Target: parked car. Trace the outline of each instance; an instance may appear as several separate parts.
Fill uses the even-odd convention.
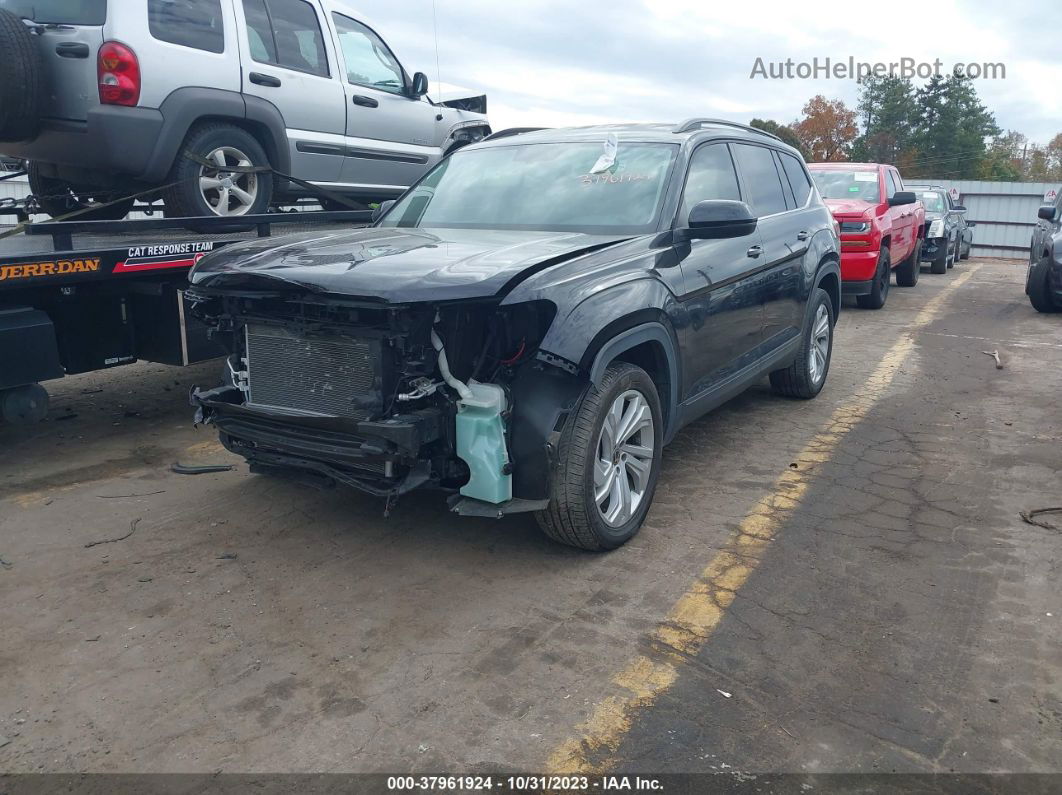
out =
[[[893,269],[899,286],[913,287],[919,279],[925,209],[913,192],[906,189],[895,166],[864,163],[816,163],[809,166],[819,192],[839,224],[842,246],[842,287],[845,295],[855,295],[861,308],[880,309],[886,304]]]
[[[1032,238],[1030,250],[1030,265],[1027,273],[1026,292],[1032,305],[1038,311],[1044,313],[1062,311],[1062,194],[1054,204],[1040,206],[1038,213],[1038,222]]]
[[[0,142],[0,152],[30,161],[30,184],[45,212],[55,216],[88,206],[90,200],[111,201],[157,187],[171,216],[230,216],[265,212],[271,203],[305,196],[308,188],[278,175],[288,175],[364,203],[396,197],[451,150],[489,134],[483,95],[437,104],[428,98],[428,80],[421,71],[410,76],[383,39],[358,13],[340,0],[9,0],[0,0]],[[122,218],[133,204],[131,199],[80,217],[102,219]]]
[[[972,246],[972,227],[977,224],[966,220],[966,207],[955,203],[947,189],[938,185],[907,185],[910,189],[917,192],[926,209],[926,231],[921,260],[930,262],[933,274],[943,274],[960,260],[968,260]]]
[[[840,300],[839,238],[798,152],[767,132],[721,120],[694,119],[678,125],[626,125],[498,134],[447,157],[368,229],[238,245],[203,258],[190,275],[195,310],[230,348],[228,384],[192,395],[201,420],[215,424],[225,447],[247,458],[254,471],[322,477],[390,499],[421,486],[448,488],[457,513],[495,516],[532,510],[549,537],[591,551],[616,547],[636,534],[649,508],[660,472],[661,449],[683,426],[768,374],[775,392],[797,398],[815,398],[827,378]]]

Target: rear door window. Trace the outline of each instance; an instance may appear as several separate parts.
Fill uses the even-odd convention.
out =
[[[313,7],[303,0],[242,0],[248,27],[249,48],[253,59],[257,61],[325,77],[330,76],[324,40],[317,14]]]
[[[748,193],[746,200],[757,217],[762,217],[786,211],[787,207],[783,189],[771,150],[765,147],[745,144],[733,144],[734,155],[742,174],[743,183]]]
[[[214,53],[224,53],[224,35],[221,0],[148,0],[149,31],[153,38],[161,41]]]
[[[0,0],[0,7],[14,13],[20,17],[44,24],[103,25],[107,17],[107,0]]]

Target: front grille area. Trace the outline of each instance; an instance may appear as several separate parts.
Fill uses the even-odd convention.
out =
[[[365,420],[381,406],[379,342],[335,336],[315,336],[295,334],[283,328],[260,324],[248,324],[246,328],[246,345],[249,381],[248,405],[274,408],[316,415]]]

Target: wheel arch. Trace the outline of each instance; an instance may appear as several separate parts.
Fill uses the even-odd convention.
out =
[[[161,103],[160,110],[165,120],[161,133],[141,179],[150,182],[160,182],[166,179],[190,133],[199,125],[205,123],[228,123],[247,131],[262,145],[273,168],[290,174],[290,153],[286,145],[286,132],[282,115],[275,105],[256,97],[246,97],[238,92],[207,88],[185,87],[174,91]]]
[[[636,365],[647,372],[657,389],[664,414],[665,442],[670,440],[677,415],[680,370],[677,343],[673,330],[658,317],[648,321],[633,316],[615,322],[629,324],[623,330],[605,329],[595,339],[594,350],[587,370],[591,382],[599,385],[604,377],[607,367],[613,362],[620,361]]]
[[[842,306],[841,278],[839,262],[833,255],[827,255],[821,260],[815,276],[814,287],[824,289],[829,295],[834,312],[834,317],[838,319]]]

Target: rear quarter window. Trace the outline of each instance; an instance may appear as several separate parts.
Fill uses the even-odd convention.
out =
[[[221,0],[148,0],[149,31],[152,37],[160,41],[214,53],[222,53],[224,49],[224,33]]]
[[[23,18],[44,24],[103,25],[107,17],[107,0],[0,0],[0,8],[10,11]]]
[[[802,207],[808,200],[811,189],[811,181],[805,169],[797,158],[785,153],[779,153],[784,170],[794,194],[798,207]]]

